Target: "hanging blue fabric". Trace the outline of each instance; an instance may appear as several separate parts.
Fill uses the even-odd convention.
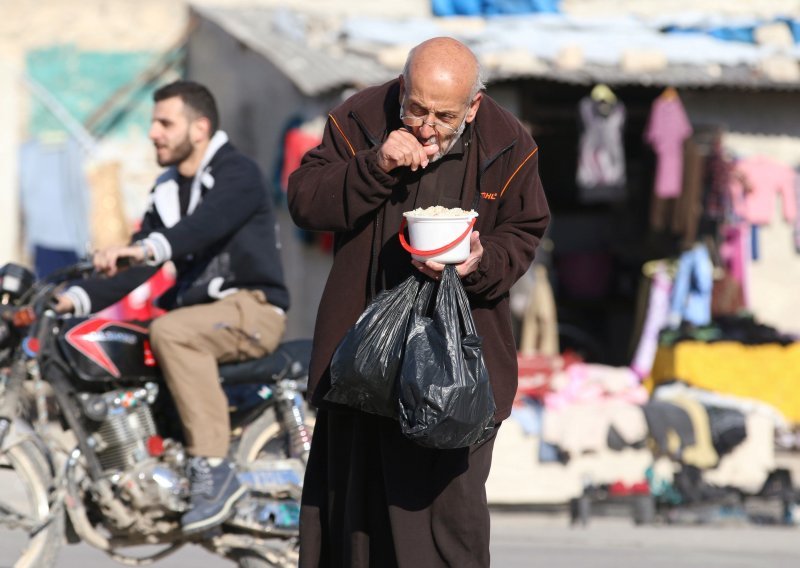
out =
[[[511,14],[540,13],[558,13],[560,0],[487,0],[484,2],[483,13],[486,15]]]
[[[538,13],[560,13],[560,0],[431,0],[432,13],[439,17],[444,17],[460,15],[466,16],[513,14]]]
[[[755,44],[754,27],[750,26],[745,27],[720,27],[707,29],[710,36],[727,41],[735,41]]]
[[[751,260],[755,261],[759,260],[759,229],[757,225],[753,224],[751,227]]]
[[[697,243],[690,249],[681,254],[677,273],[675,277],[670,304],[670,314],[669,319],[670,327],[677,327],[682,321],[698,326],[708,325],[711,320],[711,295],[713,287],[713,266],[706,246],[701,243]]]
[[[482,14],[482,0],[432,0],[431,5],[434,16],[445,17],[459,15],[471,15],[476,16]]]

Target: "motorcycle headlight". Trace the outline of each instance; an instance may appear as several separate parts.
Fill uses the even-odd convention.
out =
[[[33,284],[35,280],[34,274],[26,268],[20,265],[12,263],[8,263],[0,268],[0,303],[7,304],[12,302],[27,292]]]

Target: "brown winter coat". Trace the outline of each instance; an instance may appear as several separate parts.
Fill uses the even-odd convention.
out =
[[[405,188],[410,171],[402,167],[388,175],[377,166],[376,151],[389,132],[402,126],[399,120],[399,82],[395,80],[380,86],[368,88],[358,93],[330,113],[321,145],[306,154],[299,169],[290,176],[288,192],[290,212],[296,224],[303,229],[335,232],[334,261],[318,310],[309,380],[312,404],[324,405],[323,396],[330,386],[329,365],[336,347],[378,290],[395,286],[414,270],[409,254],[398,245],[396,235],[385,243],[375,237],[386,233],[381,225],[384,218],[397,218],[384,214],[384,209],[412,210],[413,198]],[[462,190],[462,208],[471,209],[476,192],[480,193],[476,226],[484,251],[478,270],[462,279],[470,301],[477,330],[483,341],[483,352],[495,398],[497,423],[509,416],[517,385],[516,351],[507,296],[512,285],[528,268],[549,220],[549,212],[538,173],[538,147],[514,116],[484,95],[473,125],[471,159],[477,161]],[[390,277],[381,267],[394,266]],[[388,228],[396,233],[400,226]]]

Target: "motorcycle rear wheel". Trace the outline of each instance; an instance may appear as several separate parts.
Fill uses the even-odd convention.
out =
[[[0,454],[0,530],[4,531],[0,539],[0,556],[4,563],[13,562],[14,568],[46,568],[54,565],[63,538],[64,524],[64,513],[55,515],[46,526],[40,526],[48,517],[51,509],[49,500],[53,479],[45,457],[33,442],[24,441],[9,448]],[[37,526],[37,532],[31,537],[30,529]]]
[[[236,451],[237,462],[241,464],[249,463],[259,459],[267,458],[280,459],[288,458],[290,442],[289,435],[277,418],[274,408],[268,408],[245,432]],[[257,553],[245,551],[234,559],[239,568],[275,568],[287,566],[296,566],[297,540],[286,544],[291,547],[289,555],[283,562],[270,562]],[[309,430],[309,434],[313,433],[314,419],[311,412],[306,408],[305,417],[305,424]]]
[[[290,437],[277,418],[274,408],[269,408],[245,430],[236,452],[236,462],[241,463],[250,463],[260,458],[267,457],[281,459],[289,457]],[[306,407],[305,412],[305,424],[312,435],[315,421],[310,411]]]

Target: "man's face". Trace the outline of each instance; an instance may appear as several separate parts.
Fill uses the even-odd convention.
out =
[[[401,79],[401,114],[407,117],[422,117],[422,123],[417,126],[406,126],[424,146],[438,143],[439,149],[430,160],[435,162],[448,152],[463,133],[464,127],[474,119],[480,100],[480,95],[476,96],[472,101],[468,101],[470,85],[457,84],[450,80],[443,80],[439,77],[430,77],[422,75],[412,78],[407,84]]]
[[[177,165],[189,158],[193,153],[195,148],[190,135],[192,122],[188,116],[183,102],[180,97],[171,97],[155,103],[149,135],[150,139],[153,143],[156,150],[156,156],[158,164],[163,167]]]

